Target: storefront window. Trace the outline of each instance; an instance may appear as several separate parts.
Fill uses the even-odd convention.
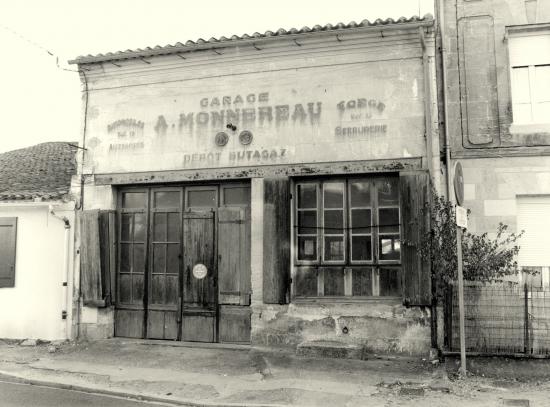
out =
[[[366,178],[332,179],[296,182],[295,243],[295,278],[294,293],[296,297],[343,296],[369,297],[374,296],[401,296],[401,256],[400,233],[399,185],[397,177],[373,177]]]

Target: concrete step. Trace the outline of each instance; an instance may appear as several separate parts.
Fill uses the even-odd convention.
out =
[[[306,341],[299,344],[296,351],[298,356],[331,358],[350,359],[363,359],[364,355],[364,346],[362,345],[345,343],[336,341],[324,341],[321,340],[317,341]]]

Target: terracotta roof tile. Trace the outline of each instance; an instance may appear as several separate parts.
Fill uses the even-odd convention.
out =
[[[76,172],[75,155],[77,148],[66,142],[49,142],[7,152],[0,154],[0,201],[13,200],[25,200],[29,201],[42,200],[56,200],[65,199],[69,193],[71,178]]]
[[[189,40],[183,44],[180,41],[173,45],[162,46],[158,45],[153,48],[149,47],[103,54],[80,56],[68,62],[72,64],[82,64],[125,59],[138,58],[149,56],[169,54],[189,51],[199,46],[209,45],[226,46],[239,41],[244,41],[254,39],[258,39],[310,33],[317,32],[339,31],[361,27],[368,27],[404,25],[414,23],[424,23],[429,24],[433,23],[433,15],[427,14],[422,17],[414,16],[408,18],[402,17],[396,20],[390,18],[384,19],[377,19],[371,23],[369,20],[362,20],[360,24],[353,21],[347,24],[339,23],[335,25],[329,24],[323,26],[315,25],[312,29],[306,26],[300,29],[292,28],[286,30],[281,28],[275,32],[271,31],[267,31],[263,34],[256,32],[252,35],[244,34],[241,36],[234,35],[229,38],[223,36],[218,39],[213,37],[207,41],[201,38],[196,41]]]

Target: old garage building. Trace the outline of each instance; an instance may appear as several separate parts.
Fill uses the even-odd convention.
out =
[[[83,86],[84,134],[75,193],[80,195],[83,205],[79,235],[81,284],[80,337],[96,338],[115,336],[188,341],[245,343],[295,346],[321,340],[358,345],[377,352],[425,353],[430,347],[431,311],[429,266],[421,262],[414,246],[425,223],[419,211],[428,194],[430,174],[438,186],[440,173],[435,76],[433,19],[428,17],[320,26],[216,39],[83,57],[70,62],[78,65]]]

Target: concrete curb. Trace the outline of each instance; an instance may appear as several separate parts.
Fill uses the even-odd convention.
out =
[[[197,402],[188,400],[176,399],[172,399],[136,393],[111,390],[101,388],[76,385],[59,382],[49,381],[34,379],[30,379],[23,376],[0,370],[0,381],[9,383],[24,384],[57,389],[74,391],[105,396],[128,399],[136,401],[143,401],[147,402],[168,404],[177,406],[196,407],[288,407],[287,405],[275,404],[236,403]]]

